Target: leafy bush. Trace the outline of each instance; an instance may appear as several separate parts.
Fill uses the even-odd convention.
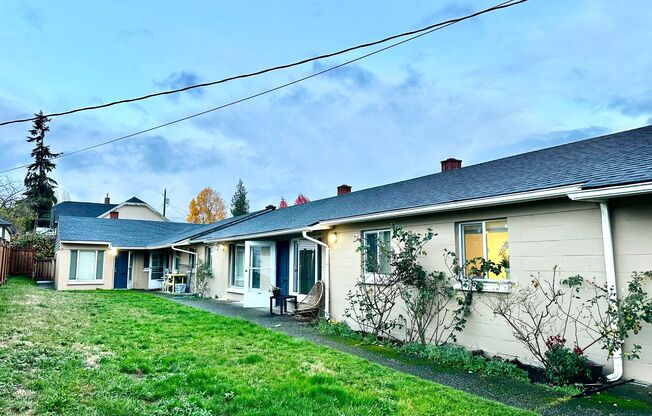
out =
[[[318,330],[323,333],[347,338],[357,338],[361,336],[349,327],[348,323],[344,321],[327,320],[327,319],[322,318],[318,321],[317,326]]]
[[[566,339],[558,336],[554,336],[549,338],[545,345],[549,348],[545,354],[547,362],[545,370],[546,375],[554,385],[565,385],[579,383],[584,383],[590,381],[591,371],[589,361],[583,354],[582,350],[577,347],[572,351],[565,346]]]
[[[404,345],[399,349],[403,353],[425,359],[433,363],[450,367],[459,368],[471,372],[480,372],[486,374],[500,376],[522,381],[529,381],[527,373],[513,364],[499,359],[485,359],[484,357],[473,354],[464,348],[459,346],[445,345],[447,346],[427,345],[413,343]]]
[[[31,231],[28,232],[20,233],[12,237],[11,245],[15,247],[34,247],[36,256],[38,258],[54,257],[54,246],[55,242],[53,236],[48,234],[38,233]]]

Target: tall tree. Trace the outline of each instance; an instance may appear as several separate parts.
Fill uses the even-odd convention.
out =
[[[216,191],[209,187],[206,187],[200,191],[196,198],[192,199],[189,204],[189,213],[187,217],[187,222],[191,223],[206,224],[213,223],[224,219],[226,216],[225,202]]]
[[[44,143],[45,135],[49,130],[47,124],[50,120],[40,111],[36,116],[31,129],[27,138],[27,142],[35,144],[31,154],[35,161],[30,164],[24,181],[26,202],[31,209],[37,213],[39,219],[49,218],[52,206],[57,202],[54,189],[58,183],[48,175],[54,170],[55,164],[51,161],[61,154],[51,152],[49,146]]]
[[[280,201],[279,204],[279,208],[287,208],[288,206],[286,199],[282,196]]]
[[[232,216],[236,216],[245,214],[249,213],[249,202],[247,198],[247,192],[245,186],[240,178],[236,188],[236,190],[232,198],[231,205],[231,212]]]
[[[294,200],[294,205],[299,205],[304,204],[310,202],[310,201],[304,194],[300,193],[297,197],[295,201]]]

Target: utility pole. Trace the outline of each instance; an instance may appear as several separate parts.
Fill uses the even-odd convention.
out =
[[[167,189],[164,189],[163,196],[163,215],[165,218],[166,212],[166,206],[168,205],[169,201],[167,197]]]

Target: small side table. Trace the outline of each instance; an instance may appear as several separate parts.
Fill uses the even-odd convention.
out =
[[[280,300],[280,315],[287,314],[287,306],[288,300],[293,300],[296,306],[297,296],[293,295],[280,295],[278,296],[270,296],[270,315],[274,316],[275,314],[273,311],[273,302],[276,300]]]

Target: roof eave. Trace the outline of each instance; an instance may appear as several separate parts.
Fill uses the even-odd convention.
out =
[[[597,202],[618,197],[648,194],[652,193],[652,181],[646,182],[611,186],[589,189],[580,189],[569,193],[568,196],[571,200],[578,201],[590,201]]]

